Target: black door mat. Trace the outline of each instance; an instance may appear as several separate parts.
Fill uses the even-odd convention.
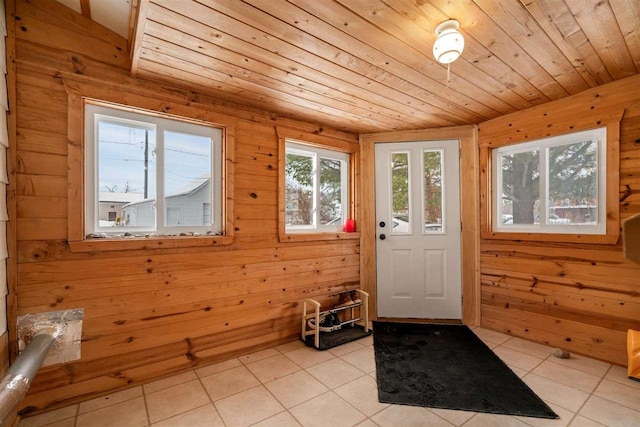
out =
[[[373,332],[379,402],[429,407],[555,419],[557,415],[465,325],[392,323],[374,321]]]
[[[357,325],[352,326],[346,325],[341,328],[342,329],[330,332],[319,332],[319,350],[325,350],[371,335],[372,331],[365,332],[363,326]],[[314,335],[308,335],[304,341],[306,345],[315,348],[314,341]]]

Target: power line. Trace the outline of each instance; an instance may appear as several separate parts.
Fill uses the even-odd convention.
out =
[[[143,142],[138,143],[126,142],[115,141],[103,140],[99,140],[99,143],[108,143],[122,145],[126,145],[135,147],[140,148],[144,148],[142,146]],[[169,151],[176,152],[202,157],[210,157],[210,155],[206,154],[201,154],[187,151],[169,148],[165,148],[165,151]]]
[[[194,180],[192,179],[197,179],[202,178],[201,176],[195,177],[190,177],[182,175],[179,174],[171,171],[167,169],[165,169],[165,173],[166,172],[170,174],[174,175],[181,178],[189,179]]]

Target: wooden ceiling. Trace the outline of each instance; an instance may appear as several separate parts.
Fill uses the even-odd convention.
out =
[[[586,89],[640,72],[640,0],[233,0],[140,0],[132,36],[132,72],[142,77],[172,81],[213,94],[225,100],[255,106],[287,116],[358,132],[423,128],[475,123],[577,93]],[[431,53],[435,37],[433,30],[438,23],[451,18],[459,20],[465,40],[465,51],[451,67],[452,82],[446,87],[446,68],[435,61]]]

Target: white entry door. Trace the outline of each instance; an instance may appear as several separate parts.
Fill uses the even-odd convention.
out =
[[[454,140],[392,143],[380,143],[375,145],[377,274],[377,316],[384,317],[447,319],[461,319],[462,298],[461,287],[461,246],[459,159],[459,140]]]

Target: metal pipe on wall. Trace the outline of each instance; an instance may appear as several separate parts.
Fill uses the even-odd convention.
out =
[[[15,411],[17,406],[22,402],[33,380],[44,361],[60,334],[60,330],[53,330],[37,334],[31,340],[25,349],[10,367],[0,382],[0,426],[5,419]]]

